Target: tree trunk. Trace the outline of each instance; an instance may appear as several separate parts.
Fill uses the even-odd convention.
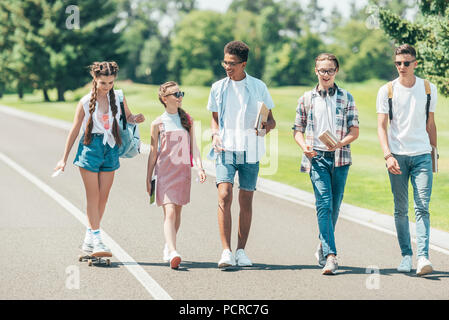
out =
[[[19,99],[22,100],[24,96],[24,89],[22,84],[20,83],[19,83],[17,88]]]
[[[65,101],[64,95],[65,91],[64,88],[60,87],[57,88],[58,97],[58,101]]]
[[[45,102],[49,102],[51,101],[49,97],[47,89],[43,89],[44,100]]]

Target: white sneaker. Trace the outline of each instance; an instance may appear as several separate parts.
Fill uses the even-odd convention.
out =
[[[433,267],[431,263],[426,257],[421,256],[419,257],[418,257],[416,274],[419,276],[422,276],[430,273],[433,272]]]
[[[170,259],[168,246],[166,243],[163,250],[163,261],[165,262],[169,262]]]
[[[326,263],[326,258],[324,257],[322,248],[321,244],[322,243],[318,244],[317,251],[315,252],[315,256],[317,260],[319,266],[324,267]]]
[[[235,258],[233,254],[229,249],[224,249],[226,250],[223,250],[220,261],[218,263],[218,268],[225,268],[235,266],[236,264]]]
[[[169,256],[170,266],[173,269],[178,269],[179,266],[181,262],[181,257],[175,250],[171,252]]]
[[[102,241],[94,241],[92,256],[111,257],[112,257],[112,254],[109,248],[105,245],[104,245]]]
[[[236,252],[235,256],[236,264],[239,266],[245,267],[248,266],[252,266],[252,262],[251,261],[248,257],[243,249],[238,249]]]
[[[412,268],[412,256],[408,255],[405,256],[404,255],[400,264],[397,268],[397,270],[398,272],[407,273],[411,272]]]
[[[338,262],[336,257],[334,256],[328,256],[324,267],[322,270],[322,274],[325,275],[334,275],[337,273],[338,267]]]
[[[81,247],[82,250],[87,253],[92,253],[94,248],[93,242],[88,242],[84,241]]]

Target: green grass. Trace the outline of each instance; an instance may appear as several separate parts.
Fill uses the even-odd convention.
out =
[[[378,89],[385,82],[377,80],[371,80],[363,83],[339,83],[339,85],[350,91],[354,97],[359,111],[360,129],[360,136],[352,145],[353,164],[349,172],[344,201],[348,203],[391,215],[393,211],[393,201],[382,152],[377,137],[377,128],[376,99]],[[261,176],[312,192],[312,188],[308,174],[299,174],[299,165],[302,154],[293,139],[291,129],[295,116],[295,111],[298,98],[308,87],[282,87],[269,89],[276,106],[273,112],[277,125],[278,146],[277,171],[267,174],[275,162],[275,154],[268,153],[261,163]],[[445,212],[449,206],[449,125],[448,99],[440,96],[437,105],[436,120],[440,158],[440,172],[434,176],[432,199],[430,206],[432,227],[449,231],[449,215]],[[41,92],[31,95],[26,95],[23,101],[18,100],[17,95],[5,95],[0,103],[28,111],[72,122],[77,101],[91,88],[87,86],[66,94],[66,102],[58,102],[44,103]],[[138,84],[125,81],[116,83],[117,88],[123,89],[132,113],[143,113],[148,121],[139,126],[143,142],[148,144],[150,135],[150,123],[165,110],[157,98],[158,86]],[[209,127],[211,114],[206,109],[210,87],[181,87],[186,93],[183,103],[184,108],[194,117],[203,134],[201,140],[203,159],[209,150],[210,142]],[[413,197],[410,191],[410,217],[414,221],[413,206]],[[269,145],[276,134],[270,134],[267,140],[267,150],[270,150]],[[50,91],[50,98],[55,99],[56,93]]]

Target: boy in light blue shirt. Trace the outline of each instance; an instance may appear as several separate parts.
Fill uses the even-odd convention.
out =
[[[265,153],[264,136],[276,126],[271,110],[275,106],[265,84],[260,80],[250,76],[245,71],[249,51],[249,47],[241,41],[232,41],[225,46],[222,65],[225,69],[227,77],[213,84],[210,93],[207,109],[213,113],[211,121],[213,150],[211,152],[216,161],[216,182],[219,200],[218,217],[220,236],[223,248],[223,252],[217,267],[224,268],[237,265],[242,266],[249,266],[253,264],[244,251],[249,233],[252,216],[252,199],[256,186],[259,169],[259,161]],[[240,209],[238,243],[235,257],[230,249],[232,224],[231,217],[232,191],[235,175],[238,171],[239,179],[239,197]],[[256,131],[254,125],[263,102],[270,111],[266,122],[262,123],[262,130]]]

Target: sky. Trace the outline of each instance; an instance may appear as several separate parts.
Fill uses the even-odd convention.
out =
[[[336,4],[344,17],[348,17],[350,8],[349,3],[350,5],[350,0],[319,0],[318,2],[320,6],[324,8],[325,13],[329,13]],[[211,9],[222,12],[225,12],[232,0],[198,0],[199,9]],[[365,0],[357,0],[356,4],[359,8],[365,5],[369,1]],[[307,0],[300,0],[301,5],[305,8],[309,1]]]

